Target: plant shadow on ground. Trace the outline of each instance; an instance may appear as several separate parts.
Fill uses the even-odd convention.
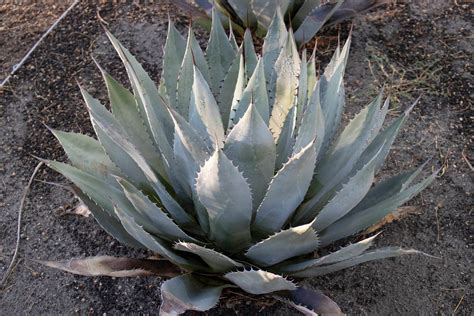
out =
[[[472,112],[469,112],[472,76],[468,57],[472,55],[470,16],[468,5],[440,1],[433,4],[399,4],[382,9],[355,20],[352,47],[345,81],[347,94],[345,122],[375,95],[382,85],[392,98],[391,112],[394,116],[418,96],[422,98],[398,139],[378,180],[401,169],[411,168],[432,157],[433,165],[443,166],[443,175],[422,194],[408,203],[421,213],[385,226],[377,245],[396,245],[415,248],[442,258],[438,260],[419,256],[412,256],[370,263],[304,282],[330,295],[348,314],[392,315],[439,314],[470,315],[473,296],[471,285],[472,237],[470,220],[472,204]],[[168,3],[160,2],[152,5],[123,4],[112,7],[80,3],[46,39],[0,95],[0,175],[0,206],[3,212],[0,218],[0,272],[6,271],[15,245],[16,218],[21,194],[36,163],[30,155],[62,160],[66,159],[59,145],[42,124],[64,130],[93,134],[75,79],[83,83],[91,92],[104,100],[105,91],[91,58],[91,53],[114,76],[125,83],[126,75],[101,29],[96,16],[98,9],[116,36],[133,52],[157,81],[160,71],[161,55],[166,33],[168,10],[182,32],[189,21]],[[26,205],[22,231],[21,258],[6,289],[0,293],[0,309],[6,315],[39,314],[125,314],[129,313],[158,314],[160,279],[154,278],[113,279],[104,277],[86,278],[55,271],[36,264],[32,259],[63,259],[101,254],[125,256],[147,256],[145,252],[128,249],[107,236],[91,218],[64,216],[55,210],[72,206],[75,202],[70,194],[56,187],[35,181]],[[45,16],[38,6],[28,4],[9,12],[12,5],[2,5],[0,13],[4,22],[1,57],[10,66],[27,51],[34,41],[19,43],[12,40],[16,37],[29,38],[26,34],[34,34],[37,39],[47,26],[40,20]],[[208,313],[215,315],[241,314],[248,315],[294,315],[293,310],[267,299],[226,292],[220,306]],[[322,34],[318,55],[323,69],[337,40],[338,29],[327,29]],[[62,177],[43,168],[37,180],[62,182]],[[65,7],[57,7],[48,18],[50,25]],[[17,24],[19,16],[27,17],[37,23]],[[342,39],[347,34],[349,24],[341,27]],[[206,34],[200,31],[197,37],[204,39]]]

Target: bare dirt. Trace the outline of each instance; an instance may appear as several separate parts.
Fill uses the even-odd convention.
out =
[[[352,47],[346,76],[347,106],[346,120],[366,104],[382,85],[391,96],[393,117],[418,96],[422,98],[395,144],[380,178],[417,165],[431,158],[433,168],[443,166],[442,175],[425,191],[406,205],[415,206],[420,213],[385,226],[377,245],[397,245],[419,249],[441,259],[413,256],[370,263],[307,281],[305,285],[320,289],[338,302],[346,313],[356,315],[472,315],[474,304],[472,250],[473,161],[472,64],[472,7],[459,1],[419,1],[383,8],[355,20]],[[31,155],[65,161],[64,153],[42,123],[58,129],[93,134],[75,80],[85,84],[92,93],[104,99],[106,93],[90,55],[95,56],[104,68],[126,83],[125,72],[107,42],[96,16],[98,10],[113,32],[158,80],[169,12],[183,32],[189,20],[166,2],[145,5],[125,4],[111,6],[82,3],[75,8],[43,42],[0,95],[0,275],[6,271],[15,246],[16,218],[22,192],[37,162]],[[122,314],[135,313],[157,315],[160,302],[160,278],[86,278],[48,269],[32,261],[39,259],[61,259],[102,254],[143,257],[146,253],[124,247],[103,232],[93,219],[62,214],[61,210],[74,205],[73,196],[59,188],[37,181],[33,185],[25,206],[19,262],[5,290],[0,293],[0,310],[2,315],[49,314]],[[1,79],[8,71],[67,7],[67,3],[56,5],[0,5],[0,41]],[[294,315],[294,311],[279,303],[271,304],[271,300],[242,297],[226,293],[222,304],[209,313],[215,315]],[[319,57],[324,65],[337,41],[337,29],[327,29],[321,35]],[[42,169],[37,180],[62,182],[62,178],[50,170]],[[341,27],[342,38],[347,33],[348,24]]]

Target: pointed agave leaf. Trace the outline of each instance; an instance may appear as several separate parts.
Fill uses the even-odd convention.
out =
[[[298,48],[295,41],[294,34],[292,28],[290,28],[288,32],[288,37],[287,39],[286,48],[288,55],[292,60],[295,66],[296,72],[296,73],[300,74],[301,66],[301,59],[300,57]]]
[[[118,53],[124,64],[135,95],[139,110],[143,118],[147,123],[147,127],[154,139],[162,155],[164,164],[167,170],[168,176],[172,176],[171,167],[170,163],[172,159],[172,153],[171,144],[173,137],[173,128],[171,119],[164,103],[155,84],[137,61],[126,48],[125,49],[110,32],[106,31],[107,35]]]
[[[184,117],[188,116],[190,102],[192,91],[194,71],[194,56],[192,44],[193,36],[192,29],[190,28],[188,33],[188,37],[186,46],[186,50],[182,61],[179,73],[177,80],[176,102],[171,102],[171,104],[175,104],[175,107],[178,113],[179,113]]]
[[[320,210],[311,226],[317,231],[321,231],[351,211],[366,195],[373,183],[375,172],[375,165],[376,159],[380,153],[380,150],[368,164],[354,174],[354,176],[350,177],[348,181],[342,185],[341,189],[336,192],[328,203]]]
[[[252,199],[251,192],[246,180],[238,170],[221,150],[217,149],[211,157],[204,165],[198,175],[196,187],[199,199],[208,212],[210,228],[210,238],[215,241],[218,245],[225,249],[233,249],[236,251],[245,247],[251,242],[250,231],[250,222],[252,218]]]
[[[246,78],[250,78],[254,71],[257,64],[258,59],[256,54],[255,49],[252,38],[252,35],[249,29],[246,29],[244,36],[243,44],[244,52],[245,64]]]
[[[388,102],[385,102],[384,107],[373,116],[374,122],[370,124],[372,128],[364,133],[364,138],[368,138],[367,142],[359,142],[360,146],[358,146],[366,149],[359,155],[360,149],[356,148],[357,152],[347,153],[348,161],[346,160],[339,169],[339,173],[332,178],[328,179],[325,186],[321,185],[325,182],[320,182],[317,176],[313,178],[308,194],[311,198],[302,205],[298,211],[294,219],[294,223],[303,223],[312,219],[312,214],[317,204],[321,202],[321,198],[327,195],[331,188],[332,183],[339,181],[352,173],[347,171],[349,165],[353,166],[353,171],[360,168],[375,156],[377,156],[375,163],[375,173],[380,168],[392,145],[396,136],[401,128],[411,110],[417,101],[388,127],[377,135],[382,123],[380,122],[384,117],[387,112]],[[323,162],[318,165],[321,170],[325,170],[321,166]],[[366,146],[371,139],[373,139],[370,145]],[[337,160],[333,160],[332,163],[336,164]],[[358,159],[354,164],[354,158]],[[356,122],[355,118],[351,123]],[[329,163],[329,159],[325,161]]]
[[[325,117],[326,127],[325,138],[323,144],[323,148],[326,149],[330,144],[334,135],[338,131],[341,116],[344,106],[344,100],[345,96],[343,78],[350,48],[351,39],[350,34],[341,52],[339,52],[339,46],[320,79],[320,93],[322,109]]]
[[[84,203],[92,214],[94,218],[101,227],[110,235],[121,243],[130,247],[140,248],[144,247],[140,243],[133,238],[123,227],[120,221],[116,216],[112,209],[108,210],[105,210],[104,207],[100,206],[77,187],[72,185],[72,190],[77,197]]]
[[[259,206],[264,197],[269,184],[274,172],[275,158],[275,146],[272,135],[268,128],[253,104],[251,104],[243,117],[231,131],[227,137],[225,144],[224,151],[227,157],[237,166],[249,183],[252,194],[254,211]]]
[[[324,118],[321,107],[319,93],[319,85],[316,85],[313,93],[305,109],[304,114],[301,119],[295,143],[293,150],[293,154],[295,154],[315,139],[316,144],[315,145],[316,155],[318,156],[324,137],[325,130],[324,126],[325,126]]]
[[[173,107],[176,107],[178,79],[182,62],[186,49],[186,42],[182,35],[178,31],[170,19],[168,23],[168,28],[167,37],[164,49],[163,66],[160,85],[164,86],[166,90],[166,94]]]
[[[277,151],[276,170],[280,169],[282,166],[289,158],[292,154],[292,150],[294,146],[295,142],[296,124],[296,117],[297,107],[293,106],[290,110],[286,118],[276,145]]]
[[[426,162],[417,168],[412,170],[403,172],[395,176],[389,178],[377,184],[372,188],[368,192],[364,198],[350,213],[354,213],[359,211],[364,210],[406,189],[416,177],[420,174],[427,162]]]
[[[259,265],[265,267],[273,265],[290,258],[312,252],[318,248],[319,243],[317,235],[314,229],[312,229],[310,224],[302,225],[303,226],[294,227],[281,231],[254,245],[247,250],[246,256]]]
[[[137,101],[132,93],[131,93],[111,76],[99,67],[101,71],[107,87],[112,113],[116,119],[124,129],[129,137],[131,142],[135,144],[146,160],[150,162],[151,167],[164,179],[168,179],[166,168],[164,164],[163,158],[154,144],[147,128],[147,123],[140,114],[138,107]]]
[[[190,32],[191,40],[191,44],[193,55],[193,59],[194,63],[198,68],[201,72],[206,81],[206,82],[210,82],[209,66],[207,62],[206,58],[198,42],[195,37],[194,33],[191,29]]]
[[[234,51],[236,52],[239,50],[239,46],[238,46],[237,42],[233,29],[233,25],[235,25],[232,21],[230,17],[229,18],[228,24],[229,26],[229,42],[231,45]]]
[[[169,193],[164,186],[159,180],[155,179],[156,180],[152,180],[153,187],[158,196],[161,203],[175,222],[182,227],[191,228],[195,225],[195,221],[183,208]]]
[[[380,125],[379,120],[385,119],[378,115],[382,97],[380,93],[377,98],[355,116],[348,124],[339,136],[330,150],[317,166],[315,172],[315,176],[312,181],[308,195],[309,198],[299,210],[295,219],[297,223],[301,223],[309,221],[313,219],[315,210],[318,204],[324,203],[323,199],[327,194],[333,190],[352,173],[355,167],[361,169],[364,165],[357,165],[357,161],[370,142],[374,134],[377,133]],[[372,152],[370,158],[366,163],[374,157],[378,151]]]
[[[214,307],[218,302],[223,288],[228,287],[228,285],[213,285],[207,284],[198,279],[194,276],[190,274],[178,276],[164,282],[161,286],[161,299],[162,303],[160,309],[160,315],[167,316],[178,315],[183,313],[188,310],[202,311],[206,311]]]
[[[194,66],[194,81],[192,86],[193,96],[190,107],[189,120],[190,124],[207,139],[208,139],[210,144],[217,142],[220,147],[224,140],[224,130],[221,117],[217,103],[210,89],[202,75],[198,69]]]
[[[179,113],[186,118],[188,117],[189,105],[191,100],[194,70],[194,65],[199,69],[206,82],[210,82],[209,71],[209,67],[202,50],[197,41],[191,28],[190,27],[188,34],[188,40],[186,46],[186,51],[184,55],[178,80],[177,99],[177,108]]]
[[[296,284],[290,281],[279,275],[269,272],[261,270],[245,270],[243,271],[231,272],[224,275],[224,277],[232,282],[248,293],[255,294],[265,294],[274,292],[287,290],[291,291],[297,288]]]
[[[201,165],[205,162],[206,158],[210,155],[208,147],[193,128],[175,111],[173,115],[175,123],[175,137],[173,146],[175,163],[175,171],[177,179],[188,198],[192,198],[196,175]]]
[[[355,213],[351,212],[322,231],[320,235],[321,245],[325,246],[337,240],[354,234],[376,223],[393,210],[411,199],[430,184],[435,178],[438,173],[438,170],[430,176],[426,178],[419,183],[412,186],[364,210],[361,210]]]
[[[228,122],[233,101],[235,94],[241,94],[244,86],[244,60],[241,48],[237,54],[232,64],[227,72],[225,76],[218,96],[217,101],[219,105],[220,113],[222,118],[222,122]]]
[[[377,234],[371,237],[370,237],[358,242],[344,247],[337,251],[331,253],[322,257],[315,259],[310,259],[298,262],[292,263],[283,263],[276,268],[279,273],[283,273],[287,274],[307,269],[313,267],[327,265],[351,259],[360,255],[373,245],[373,241],[379,235]]]
[[[109,185],[105,180],[80,170],[68,164],[46,160],[45,164],[49,167],[60,173],[74,183],[83,193],[111,215],[114,216],[113,205],[110,199],[114,199],[117,203],[122,202],[128,203],[128,201],[123,193],[117,185]]]
[[[143,227],[137,224],[133,217],[129,216],[124,210],[116,206],[115,208],[115,212],[126,231],[145,247],[154,252],[166,258],[175,264],[186,269],[194,270],[197,269],[201,269],[201,265],[196,261],[192,259],[183,257],[179,255],[173,250],[164,241],[157,237],[155,237],[143,229]]]
[[[278,172],[274,177],[271,182],[265,197],[257,211],[256,219],[253,225],[253,230],[259,233],[267,236],[281,229],[291,216],[296,208],[302,201],[306,193],[311,180],[316,158],[314,141],[289,160]]]
[[[292,291],[284,291],[276,293],[276,298],[284,302],[289,304],[299,311],[306,315],[310,316],[321,315],[327,315],[340,316],[344,315],[338,305],[328,297],[318,291],[308,289],[301,287],[297,289]]]
[[[390,104],[390,96],[388,96],[385,100],[383,105],[382,107],[377,113],[378,119],[377,117],[376,122],[372,131],[372,134],[370,138],[372,140],[376,137],[379,132],[384,124],[385,118],[388,112]]]
[[[294,41],[291,30],[288,33],[286,45],[282,50],[275,64],[269,85],[269,101],[272,106],[272,110],[269,123],[269,127],[273,134],[275,139],[278,139],[282,131],[284,123],[291,109],[296,103],[296,98],[295,94],[298,84],[298,78],[300,71],[299,59],[298,54],[294,45]]]
[[[379,171],[385,159],[388,154],[393,143],[398,133],[403,125],[406,121],[414,106],[418,103],[419,97],[408,109],[388,127],[381,132],[376,135],[372,135],[373,140],[360,156],[360,157],[356,165],[356,168],[363,164],[369,160],[373,157],[374,153],[379,151],[382,147],[382,153],[378,158],[376,164],[376,172]]]
[[[265,77],[268,82],[273,72],[273,67],[278,58],[279,55],[287,40],[287,34],[288,34],[284,20],[281,11],[279,7],[277,7],[273,20],[269,27],[263,44],[262,51]],[[266,2],[270,5],[272,3]]]
[[[180,272],[178,267],[170,262],[165,260],[160,260],[140,259],[120,257],[102,256],[94,256],[96,257],[76,258],[65,261],[37,261],[46,266],[75,274],[86,276],[99,276],[122,277],[130,277],[155,275],[167,277],[171,277],[176,276]]]
[[[237,262],[221,253],[211,249],[192,243],[183,242],[179,242],[174,245],[174,248],[177,250],[192,253],[200,257],[203,261],[207,263],[214,272],[219,273],[228,272],[228,271],[243,267],[243,265]]]
[[[301,122],[303,113],[305,109],[308,102],[308,85],[307,87],[308,81],[308,67],[307,63],[306,48],[302,54],[300,71],[299,78],[297,97],[297,126],[299,126]]]
[[[221,114],[224,126],[227,132],[232,129],[236,115],[237,110],[239,105],[238,105],[243,96],[245,87],[247,83],[247,78],[245,72],[245,61],[243,60],[243,56],[240,56],[239,70],[235,87],[233,90],[233,94],[230,106],[230,108],[226,108],[224,112],[221,109]]]
[[[110,183],[114,183],[115,179],[111,175],[119,175],[121,174],[120,170],[116,167],[105,153],[104,149],[97,140],[85,135],[76,133],[69,133],[51,129],[51,131],[61,144],[72,164],[77,168],[87,173],[96,175]]]
[[[189,196],[192,198],[199,222],[200,225],[206,233],[208,230],[208,225],[207,212],[200,204],[196,196],[195,185],[197,173],[201,166],[203,165],[210,155],[210,149],[202,139],[195,129],[181,116],[176,112],[170,109],[175,126],[174,154],[175,156],[176,172],[178,179]]]
[[[263,60],[260,58],[250,79],[240,99],[233,103],[229,119],[229,129],[236,125],[246,112],[250,104],[253,103],[257,110],[259,111],[260,115],[267,125],[269,118],[269,108],[267,87],[265,80],[263,64]]]
[[[366,262],[382,259],[401,256],[401,255],[414,254],[423,254],[422,252],[412,249],[404,249],[397,247],[385,247],[369,252],[363,253],[362,255],[343,261],[333,264],[320,266],[316,266],[297,272],[291,274],[292,276],[297,277],[302,277],[306,278],[319,276],[338,271],[344,269]]]
[[[147,188],[148,182],[146,177],[140,168],[126,150],[122,147],[120,145],[116,139],[120,137],[123,138],[127,137],[122,127],[105,107],[96,99],[81,88],[81,91],[89,112],[91,121],[95,131],[106,153],[115,164],[124,174],[128,175],[133,182],[143,188]],[[111,134],[112,133],[117,136],[112,137]]]
[[[315,46],[311,55],[310,60],[307,65],[307,87],[308,91],[307,94],[307,98],[309,101],[312,95],[317,81],[316,64],[315,53],[316,55],[316,46]]]
[[[375,169],[377,173],[378,172],[390,150],[391,147],[398,133],[405,122],[409,114],[413,108],[416,104],[418,100],[416,100],[406,111],[389,126],[381,132],[376,135],[375,134],[370,137],[373,139],[369,146],[363,151],[358,160],[354,168],[358,168],[369,160],[374,156],[376,152],[381,151],[380,155],[377,158]],[[387,113],[385,106],[380,113]],[[376,126],[375,132],[380,128]]]
[[[104,140],[103,144],[107,144],[106,151],[114,162],[123,170],[125,174],[129,175],[130,173],[124,171],[133,168],[130,172],[135,172],[134,176],[135,184],[139,184],[139,189],[151,189],[150,186],[155,190],[159,197],[161,202],[165,207],[173,218],[178,224],[186,226],[192,224],[193,220],[171,196],[155,174],[143,156],[138,151],[133,144],[128,141],[120,132],[120,125],[118,125],[109,112],[96,100],[92,98],[83,90],[83,94],[90,111],[92,122],[100,140]]]
[[[146,196],[129,182],[122,178],[117,177],[117,181],[121,186],[126,196],[135,209],[128,215],[135,218],[135,221],[142,225],[147,231],[170,241],[178,239],[193,242],[197,242],[195,239],[189,236],[184,232],[156,205]],[[127,212],[125,208],[122,211]]]
[[[169,145],[172,141],[173,137],[172,130],[172,122],[168,112],[155,84],[136,59],[110,32],[106,31],[107,35],[120,57],[125,67],[135,95],[138,101],[138,107],[153,136],[165,158],[169,158]],[[180,62],[178,62],[176,67],[179,69]],[[166,141],[161,137],[166,135]],[[176,56],[180,52],[175,52]]]
[[[199,199],[196,189],[196,187],[194,187],[193,194],[193,202],[195,211],[197,215],[199,226],[198,230],[202,231],[207,237],[209,235],[210,229],[209,216],[207,211]]]
[[[337,0],[337,3],[326,3],[319,6],[315,7],[311,13],[309,13],[299,26],[295,35],[296,41],[301,44],[303,44],[311,40],[314,36],[328,20],[341,5],[345,0]]]
[[[222,80],[230,67],[234,59],[236,54],[225,33],[224,29],[218,16],[217,10],[213,7],[212,14],[212,25],[210,37],[207,48],[206,53],[210,76],[210,86],[214,94],[217,95],[220,90]]]

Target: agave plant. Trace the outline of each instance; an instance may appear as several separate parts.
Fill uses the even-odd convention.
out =
[[[281,0],[277,1],[259,0],[177,0],[175,3],[189,12],[199,24],[206,26],[210,25],[211,14],[213,7],[217,8],[219,17],[225,25],[230,26],[238,32],[244,35],[244,30],[249,29],[259,37],[265,36],[278,6],[281,11],[286,21],[295,31],[294,37],[298,44],[303,44],[311,40],[320,29],[326,25],[333,24],[353,17],[356,15],[374,8],[388,2],[387,0],[336,0],[332,1],[318,0]]]
[[[341,313],[336,304],[319,292],[298,287],[294,280],[322,275],[369,261],[419,252],[392,247],[369,250],[375,235],[328,253],[329,246],[370,226],[418,193],[434,179],[435,173],[416,184],[411,184],[423,167],[404,172],[372,186],[375,174],[380,168],[410,109],[382,130],[389,103],[378,96],[337,133],[344,105],[343,75],[349,51],[350,39],[335,52],[323,75],[317,79],[314,54],[308,59],[305,51],[299,56],[292,31],[286,29],[282,15],[278,10],[265,39],[261,56],[256,54],[248,32],[241,46],[237,46],[233,36],[227,37],[215,10],[212,30],[206,53],[201,50],[191,30],[186,41],[170,22],[165,48],[162,77],[158,88],[126,48],[108,31],[108,37],[124,63],[133,92],[128,90],[101,69],[109,95],[111,112],[82,88],[82,93],[98,140],[84,135],[53,130],[68,156],[72,164],[50,161],[45,163],[74,183],[72,189],[89,208],[95,219],[107,232],[125,245],[149,249],[155,256],[147,259],[118,258],[102,256],[58,262],[44,261],[47,265],[78,274],[120,276],[155,275],[172,277],[161,285],[163,315],[182,313],[186,310],[205,311],[216,305],[224,288],[238,288],[252,294],[274,296],[291,304],[306,313]]]

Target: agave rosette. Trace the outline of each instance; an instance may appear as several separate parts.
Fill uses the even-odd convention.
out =
[[[380,168],[398,131],[407,118],[408,110],[382,130],[382,126],[388,110],[388,100],[383,102],[381,93],[338,133],[344,102],[343,74],[348,56],[350,41],[336,51],[323,75],[317,78],[314,54],[308,59],[305,51],[299,56],[292,31],[286,29],[282,15],[278,10],[263,44],[262,56],[257,55],[248,32],[239,48],[233,36],[227,36],[214,10],[212,30],[206,53],[202,51],[190,29],[186,41],[170,22],[165,50],[161,80],[158,88],[126,48],[112,34],[106,33],[125,66],[134,92],[128,90],[101,69],[109,94],[111,112],[81,88],[98,140],[84,135],[53,130],[68,156],[71,164],[47,160],[48,165],[73,182],[75,192],[89,208],[97,222],[111,235],[126,245],[145,248],[159,256],[161,260],[96,257],[45,264],[78,274],[122,276],[151,275],[175,276],[162,284],[162,313],[180,313],[186,310],[207,310],[216,305],[223,289],[236,286],[250,294],[272,294],[307,312],[340,312],[336,305],[324,295],[297,287],[294,279],[318,276],[372,260],[418,252],[394,247],[370,250],[374,237],[367,238],[324,256],[314,255],[317,251],[370,226],[418,193],[432,181],[434,174],[412,185],[422,167],[402,173],[372,186],[375,174]]]

